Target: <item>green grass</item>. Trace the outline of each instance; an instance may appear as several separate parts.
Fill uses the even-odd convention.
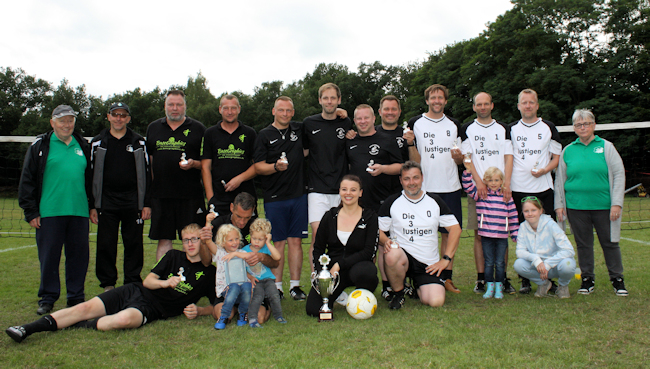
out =
[[[448,293],[445,307],[434,309],[409,299],[400,311],[388,311],[386,302],[380,299],[375,317],[365,321],[353,320],[338,304],[334,310],[335,321],[328,323],[318,323],[304,314],[304,303],[287,299],[282,302],[284,314],[289,323],[284,326],[271,321],[258,330],[230,325],[223,331],[213,330],[214,320],[208,316],[189,321],[183,316],[153,323],[140,329],[126,331],[100,332],[76,329],[35,334],[19,345],[5,335],[0,340],[0,367],[151,367],[160,368],[183,367],[191,368],[208,367],[369,367],[473,367],[499,368],[504,367],[540,368],[577,367],[645,368],[650,357],[650,286],[650,229],[622,231],[623,237],[641,242],[622,240],[621,247],[629,296],[625,298],[615,296],[609,282],[600,247],[596,245],[596,291],[588,296],[575,295],[580,283],[575,279],[570,285],[571,298],[567,300],[518,295],[506,296],[503,301],[485,300],[471,292],[475,276],[471,238],[463,237],[455,260],[454,281],[462,291],[459,295]],[[35,246],[0,252],[0,328],[36,320],[39,265]],[[94,274],[94,243],[91,243],[91,259],[86,284],[87,299],[102,292]],[[3,235],[0,239],[0,251],[36,244],[32,237],[15,238]],[[145,275],[154,262],[155,245],[149,242],[145,246]],[[302,284],[308,286],[308,265],[304,263]],[[514,260],[514,244],[510,244],[510,266]],[[65,298],[61,298],[54,309],[64,308]]]

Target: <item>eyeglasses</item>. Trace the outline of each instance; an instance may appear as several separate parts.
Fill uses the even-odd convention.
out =
[[[183,244],[189,244],[190,242],[195,243],[199,242],[200,240],[201,239],[197,237],[193,237],[191,238],[183,238],[182,241]]]
[[[118,117],[125,118],[129,116],[129,114],[125,113],[121,113],[111,112],[110,114],[111,116],[116,118]]]
[[[587,122],[583,123],[578,123],[573,125],[574,128],[579,129],[583,128],[584,127],[586,128],[592,125],[593,124],[595,124],[595,122]]]
[[[528,196],[523,198],[522,197],[521,203],[523,203],[527,201],[535,201],[539,202],[540,200],[535,196]]]

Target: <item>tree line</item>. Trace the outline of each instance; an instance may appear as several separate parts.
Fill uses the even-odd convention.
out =
[[[131,106],[132,128],[143,135],[149,122],[164,116],[164,96],[169,89],[183,89],[187,96],[187,115],[211,126],[219,122],[218,104],[221,96],[230,92],[238,96],[242,107],[240,119],[258,131],[272,122],[271,109],[276,98],[283,94],[294,99],[297,120],[320,112],[317,89],[326,82],[335,82],[342,90],[342,107],[351,113],[358,104],[366,103],[377,108],[382,95],[394,94],[402,101],[402,120],[427,111],[422,91],[435,82],[448,86],[450,94],[445,113],[464,122],[474,119],[471,101],[476,92],[485,91],[493,96],[495,107],[493,117],[508,124],[520,118],[516,106],[518,93],[524,88],[532,88],[539,93],[540,116],[559,125],[569,125],[575,108],[593,108],[598,123],[650,121],[650,26],[648,22],[650,7],[648,0],[512,0],[513,7],[488,25],[487,29],[475,38],[456,42],[428,55],[425,61],[392,66],[379,63],[361,63],[355,71],[336,63],[318,65],[301,80],[288,84],[281,81],[262,82],[251,95],[236,91],[224,91],[216,96],[208,87],[208,82],[201,72],[189,77],[186,85],[144,91],[140,88],[103,98],[87,94],[85,85],[73,87],[64,79],[57,87],[18,68],[0,67],[0,135],[35,135],[49,130],[50,113],[58,104],[68,104],[80,112],[76,127],[86,136],[93,136],[107,126],[106,113],[111,102],[122,101]],[[649,136],[646,129],[609,133],[607,138],[615,142],[627,165],[634,158],[647,156]]]

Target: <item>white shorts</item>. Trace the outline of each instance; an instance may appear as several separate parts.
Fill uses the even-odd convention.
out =
[[[308,217],[309,223],[320,222],[325,213],[333,207],[337,207],[340,203],[340,195],[336,194],[308,193]]]

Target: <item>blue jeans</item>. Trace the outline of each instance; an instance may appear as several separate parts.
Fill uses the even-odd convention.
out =
[[[560,261],[557,266],[547,271],[548,275],[547,279],[552,279],[557,278],[559,286],[567,286],[575,274],[576,262],[572,257],[570,258],[566,258]],[[540,275],[536,268],[530,261],[522,259],[517,259],[513,266],[516,272],[521,276],[527,278],[536,284],[540,285],[545,282],[540,277]]]
[[[235,304],[239,304],[238,310],[240,314],[247,313],[251,298],[252,292],[252,286],[250,282],[247,282],[240,285],[236,283],[229,284],[225,292],[224,301],[221,311],[221,316],[229,317]]]
[[[504,282],[506,273],[505,270],[505,255],[508,245],[508,238],[497,238],[481,237],[482,246],[485,263],[485,282]]]

